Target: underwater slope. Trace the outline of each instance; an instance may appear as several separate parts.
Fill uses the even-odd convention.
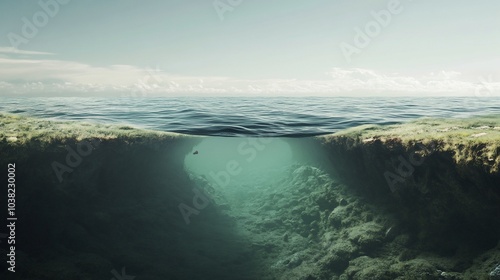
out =
[[[253,139],[197,137],[117,126],[100,125],[77,122],[57,122],[0,114],[0,166],[16,163],[16,209],[19,219],[16,226],[16,259],[18,271],[13,278],[9,272],[1,273],[2,279],[110,279],[126,274],[141,279],[253,279],[257,280],[286,279],[313,280],[356,279],[487,279],[500,261],[498,214],[498,120],[492,119],[449,121],[423,120],[411,124],[383,127],[363,127],[321,137],[300,139]],[[1,242],[0,253],[4,257],[8,252]],[[401,165],[401,156],[411,163]],[[7,181],[7,174],[2,170],[2,181]],[[0,199],[6,201],[6,192],[1,192]],[[331,160],[325,163],[324,155]]]
[[[412,250],[436,253],[438,257],[445,257],[456,265],[451,269],[464,277],[459,279],[487,279],[487,272],[491,271],[500,260],[500,120],[499,116],[482,118],[450,120],[424,119],[405,124],[386,126],[362,126],[319,138],[327,150],[336,171],[355,188],[369,196],[391,207],[393,213],[397,214],[400,230],[408,233],[412,238]],[[492,255],[477,257],[490,248],[496,253]]]

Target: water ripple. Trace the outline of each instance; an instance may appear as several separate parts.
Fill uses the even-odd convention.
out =
[[[482,98],[471,97],[459,98],[349,98],[345,97],[327,98],[247,98],[234,98],[60,98],[0,98],[0,111],[18,114],[62,120],[82,120],[103,123],[123,123],[151,129],[199,135],[222,136],[281,136],[296,137],[320,135],[363,124],[391,124],[404,122],[423,117],[459,118],[500,113],[500,97]]]

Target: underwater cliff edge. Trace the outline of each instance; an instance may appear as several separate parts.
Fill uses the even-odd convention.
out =
[[[470,250],[493,247],[499,242],[500,234],[500,115],[467,119],[422,119],[409,123],[385,126],[368,125],[352,128],[335,134],[318,137],[328,151],[331,161],[339,175],[350,181],[368,196],[384,200],[388,204],[395,204],[393,210],[411,231],[415,234],[420,246],[452,255],[458,250]]]
[[[0,164],[3,182],[7,182],[7,164],[15,164],[16,192],[16,275],[8,273],[3,260],[1,279],[108,279],[126,274],[137,279],[237,279],[255,280],[288,279],[312,280],[355,279],[498,279],[500,256],[500,116],[448,120],[422,119],[404,124],[385,126],[368,125],[314,138],[312,142],[329,157],[335,179],[317,167],[293,165],[288,176],[270,183],[269,187],[241,197],[236,204],[226,203],[223,196],[230,196],[230,190],[221,190],[208,206],[198,209],[197,205],[204,202],[195,187],[210,185],[203,179],[186,172],[184,160],[193,150],[205,137],[193,136],[139,129],[128,126],[53,121],[0,113]],[[179,209],[183,202],[191,206],[192,222],[188,224]],[[0,245],[0,254],[3,259],[10,250],[4,241]],[[2,208],[7,200],[7,192],[1,192]],[[1,220],[6,221],[7,211],[2,210]],[[293,140],[297,150],[302,142]],[[235,217],[241,217],[243,225]]]

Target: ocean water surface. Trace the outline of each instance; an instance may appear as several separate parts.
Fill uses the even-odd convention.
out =
[[[396,97],[386,98],[364,97],[291,97],[181,97],[179,98],[0,98],[0,111],[59,120],[80,120],[103,123],[124,123],[143,128],[197,135],[216,136],[271,136],[304,137],[332,133],[342,129],[363,124],[391,124],[404,122],[423,117],[459,118],[500,113],[500,97]]]

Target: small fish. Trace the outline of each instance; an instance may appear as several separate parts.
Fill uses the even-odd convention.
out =
[[[199,152],[196,150],[197,151],[193,152],[193,155],[197,155]]]

